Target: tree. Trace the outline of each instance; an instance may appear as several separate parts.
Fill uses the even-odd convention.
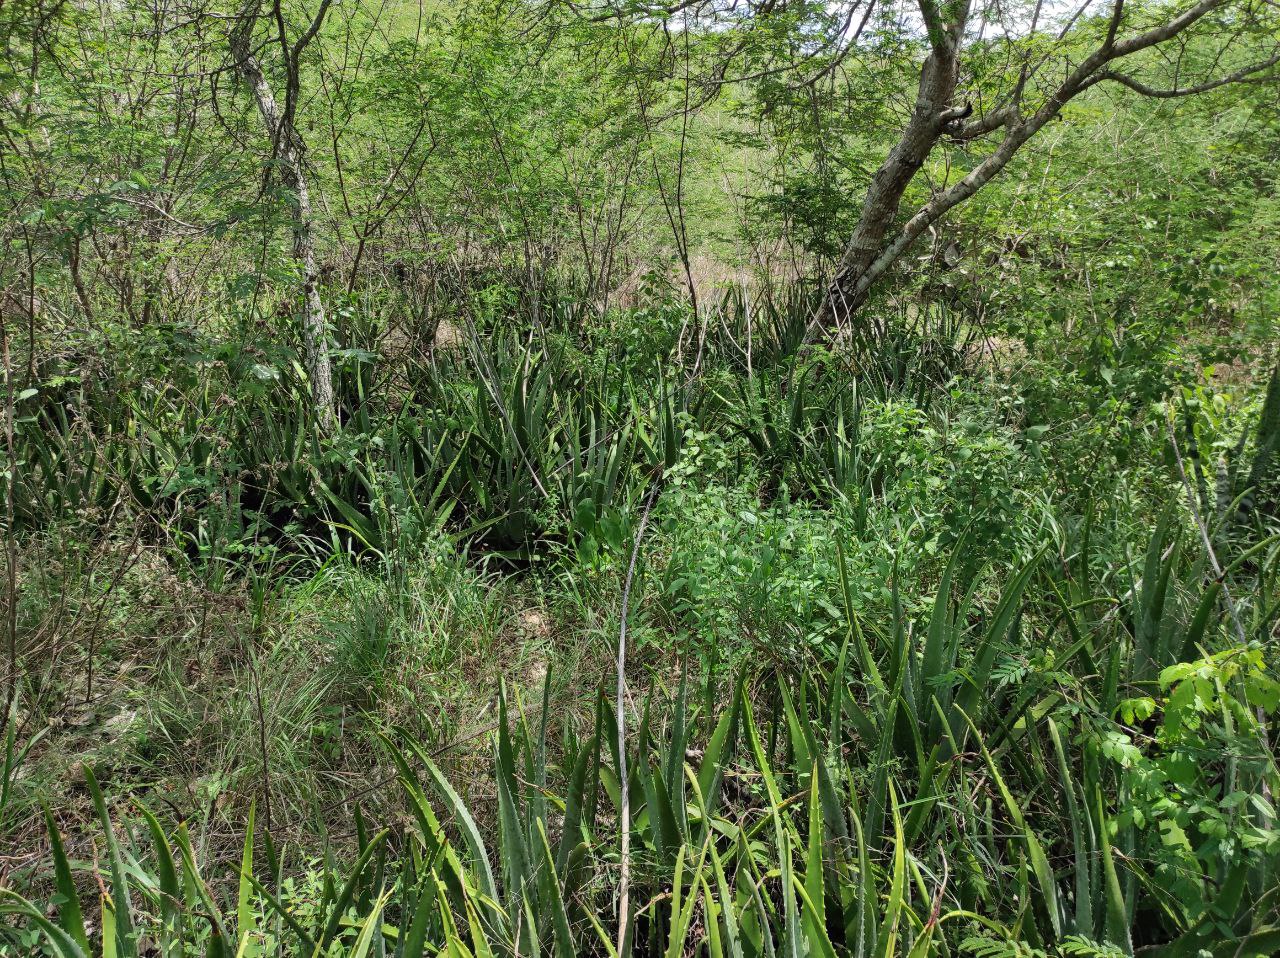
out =
[[[999,7],[983,8],[976,34],[973,25],[975,10],[972,0],[953,0],[940,6],[932,0],[917,0],[927,42],[912,111],[893,147],[870,179],[856,225],[836,269],[818,323],[828,328],[849,318],[865,304],[874,285],[922,235],[999,174],[1021,148],[1058,115],[1069,101],[1102,82],[1115,82],[1143,96],[1169,98],[1193,95],[1238,82],[1270,79],[1280,58],[1274,39],[1264,40],[1271,48],[1260,57],[1240,64],[1241,48],[1257,49],[1257,38],[1274,37],[1274,12],[1268,4],[1242,0],[1199,0],[1191,5],[1158,3],[1126,8],[1125,0],[1114,0],[1106,17],[1089,17],[1090,0],[1070,13],[1055,31],[1046,22],[1043,0],[1038,0],[1026,25],[1008,21]],[[900,210],[909,185],[942,142],[970,153],[982,142],[995,145],[958,180],[935,187],[926,200],[899,224]],[[1168,86],[1158,86],[1118,67],[1121,63],[1158,48],[1174,79]],[[1188,44],[1196,25],[1204,49]],[[986,37],[989,29],[1004,29],[996,41]]]
[[[697,37],[695,48],[710,59],[697,78],[696,110],[733,84],[756,83],[756,99],[766,113],[789,96],[816,105],[819,81],[828,81],[858,100],[847,112],[878,114],[865,128],[864,143],[884,143],[879,120],[904,99],[911,107],[889,130],[887,149],[869,177],[852,230],[843,239],[824,301],[812,327],[830,329],[858,313],[876,284],[924,234],[1001,173],[1017,153],[1080,95],[1102,83],[1116,84],[1147,98],[1182,98],[1242,82],[1273,82],[1280,78],[1277,7],[1269,0],[1073,0],[1068,5],[1036,0],[870,0],[823,3],[812,0],[678,0],[669,4],[611,0],[584,5],[567,0],[572,10],[592,21],[623,19],[661,26],[674,59],[669,24],[679,22]],[[917,173],[937,165],[924,199],[915,200]],[[905,70],[914,90],[899,86]]]
[[[302,275],[301,320],[305,361],[316,419],[326,431],[334,427],[335,415],[332,373],[327,341],[325,307],[319,291],[319,274],[315,253],[313,212],[305,167],[306,146],[295,123],[300,87],[300,58],[322,26],[332,0],[322,0],[312,21],[293,43],[289,42],[280,0],[272,0],[272,16],[285,77],[285,100],[281,106],[264,73],[252,40],[261,13],[260,0],[245,0],[229,38],[234,70],[252,91],[257,108],[272,144],[272,155],[289,199],[293,237],[293,255]]]

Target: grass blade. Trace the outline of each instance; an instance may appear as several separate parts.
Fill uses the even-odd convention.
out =
[[[50,811],[46,806],[43,810],[51,847],[51,856],[53,860],[55,889],[58,896],[58,924],[83,952],[88,953],[89,945],[83,922],[83,914],[69,863],[61,837]]]
[[[136,931],[134,927],[131,896],[121,853],[101,790],[91,769],[86,765],[84,769],[85,780],[90,792],[106,840],[112,882],[111,886],[112,908],[115,925],[115,943],[121,958],[135,958],[137,952]]]

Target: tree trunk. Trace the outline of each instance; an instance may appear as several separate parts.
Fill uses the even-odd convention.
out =
[[[308,187],[300,163],[295,163],[293,170],[286,178],[294,181],[289,190],[296,199],[293,228],[294,234],[293,254],[302,271],[303,286],[301,326],[307,375],[310,381],[314,412],[326,432],[333,428],[335,417],[335,401],[332,382],[332,373],[327,341],[325,308],[319,292],[319,276],[316,261],[312,228],[313,221]]]
[[[331,365],[327,341],[325,308],[319,292],[319,274],[315,255],[312,208],[304,166],[305,146],[292,121],[283,116],[251,46],[253,17],[245,9],[241,22],[232,32],[230,43],[236,71],[251,89],[266,131],[273,142],[275,159],[281,172],[281,179],[290,197],[293,238],[293,255],[302,275],[302,288],[300,326],[302,334],[305,366],[309,380],[314,414],[323,431],[331,431],[336,421]]]
[[[830,331],[862,309],[875,282],[891,268],[924,232],[944,217],[953,208],[969,199],[1004,169],[1020,148],[1060,112],[1068,101],[1101,81],[1114,81],[1149,96],[1187,96],[1259,75],[1280,61],[1280,54],[1204,83],[1161,92],[1111,69],[1114,62],[1160,45],[1188,29],[1228,0],[1200,0],[1167,20],[1120,40],[1125,0],[1114,0],[1107,32],[1099,46],[1077,63],[1035,109],[1024,112],[1024,96],[1028,82],[1047,60],[1024,63],[1013,86],[991,111],[970,120],[971,105],[951,106],[956,95],[964,35],[970,9],[966,0],[947,6],[950,22],[943,22],[943,10],[932,0],[917,0],[932,48],[923,63],[916,103],[897,143],[874,175],[865,195],[861,214],[813,325]],[[979,140],[997,133],[1003,134],[993,150],[960,180],[937,191],[899,227],[895,226],[905,191],[939,141],[948,136],[958,142]]]
[[[923,166],[943,130],[945,110],[955,91],[957,79],[957,63],[953,54],[946,48],[930,52],[922,67],[918,93],[912,114],[899,141],[876,172],[868,188],[857,225],[839,263],[831,291],[832,319],[840,320],[855,313],[866,301],[870,283],[864,282],[882,250],[886,234],[897,216],[903,195],[911,181]]]

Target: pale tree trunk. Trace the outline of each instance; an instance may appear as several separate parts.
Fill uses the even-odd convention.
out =
[[[252,49],[252,30],[257,17],[257,5],[251,0],[241,12],[240,20],[229,39],[236,72],[251,89],[264,126],[274,145],[274,158],[290,200],[293,238],[293,255],[302,277],[300,328],[302,333],[305,366],[309,380],[314,414],[322,429],[328,433],[336,424],[335,402],[326,330],[326,313],[319,289],[319,272],[316,261],[313,224],[314,220],[304,161],[305,145],[293,121],[289,104],[283,112]],[[328,4],[324,3],[311,27],[291,49],[282,43],[289,61],[285,67],[291,82],[296,84],[298,54],[318,30]]]
[[[301,326],[303,337],[304,353],[316,416],[327,431],[335,424],[335,401],[332,382],[332,372],[327,340],[325,307],[320,296],[312,226],[313,219],[307,183],[300,165],[295,168],[294,186],[291,191],[296,198],[293,254],[302,271],[303,289]]]
[[[997,176],[1027,141],[1058,115],[1068,101],[1101,81],[1114,81],[1146,96],[1169,98],[1193,95],[1239,81],[1266,79],[1280,60],[1280,53],[1226,75],[1168,89],[1155,89],[1127,74],[1111,69],[1117,61],[1171,40],[1215,10],[1234,7],[1234,0],[1199,0],[1155,26],[1121,39],[1125,0],[1112,0],[1108,29],[1102,42],[1052,87],[1036,107],[1023,112],[1026,89],[1049,59],[1024,63],[1013,86],[987,114],[971,119],[972,106],[954,104],[961,71],[962,49],[970,8],[966,0],[946,5],[952,19],[946,22],[934,0],[917,0],[929,34],[930,52],[923,62],[916,102],[899,140],[873,176],[866,193],[860,216],[812,326],[830,331],[853,317],[865,304],[874,285],[926,231]],[[992,151],[960,180],[936,192],[904,222],[899,221],[900,205],[908,187],[940,140],[976,141],[999,133],[1001,138]]]

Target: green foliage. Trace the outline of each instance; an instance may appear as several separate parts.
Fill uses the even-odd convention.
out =
[[[7,593],[0,656],[7,698],[0,771],[1,953],[73,957],[624,955],[856,958],[1269,955],[1280,951],[1275,755],[1280,564],[1275,535],[1278,426],[1275,101],[1266,82],[1154,103],[1098,82],[977,198],[933,225],[843,327],[818,340],[826,278],[846,250],[868,185],[901,129],[928,47],[911,10],[812,3],[645,8],[495,2],[329,6],[261,8],[254,36],[294,130],[311,209],[305,223],[280,133],[230,63],[227,30],[253,10],[17,1],[1,8],[0,292],[6,407],[0,488]],[[1044,26],[992,39],[966,32],[962,89],[980,117],[1026,53],[1044,66],[1023,77],[1028,104],[1107,24],[1092,15],[1058,48]],[[900,219],[983,162],[986,146],[948,133],[905,189]],[[315,409],[299,306],[309,284],[325,308],[336,420]],[[1186,35],[1178,68],[1241,64],[1275,38],[1230,20],[1234,46]],[[628,797],[632,924],[617,928],[623,794]],[[620,615],[631,613],[621,704],[609,700]],[[297,74],[269,66],[290,36]],[[1123,31],[1161,11],[1129,5]]]
[[[1158,839],[1158,871],[1168,892],[1193,916],[1211,909],[1203,881],[1222,881],[1233,868],[1266,868],[1280,856],[1280,833],[1275,828],[1276,812],[1265,791],[1256,788],[1275,768],[1264,731],[1280,700],[1280,687],[1267,671],[1261,650],[1234,648],[1198,660],[1171,665],[1161,672],[1158,685],[1164,696],[1123,700],[1118,706],[1123,729],[1108,733],[1101,746],[1105,755],[1123,769],[1121,780],[1130,804],[1116,820],[1116,827],[1151,831]]]
[[[92,772],[85,771],[105,846],[105,896],[97,909],[86,905],[51,816],[58,924],[10,891],[6,911],[25,920],[0,934],[65,955],[200,949],[276,954],[392,953],[610,950],[621,788],[630,791],[635,948],[672,953],[703,946],[718,954],[941,954],[945,946],[980,955],[1108,955],[1159,944],[1167,955],[1222,942],[1257,955],[1276,934],[1274,809],[1266,797],[1280,782],[1270,747],[1280,686],[1262,646],[1232,647],[1233,617],[1268,597],[1236,590],[1237,609],[1189,615],[1161,610],[1175,589],[1207,589],[1159,528],[1136,602],[1169,633],[1156,654],[1147,647],[1142,619],[1111,614],[1127,597],[1079,596],[1080,580],[1034,557],[989,600],[976,591],[967,544],[953,555],[930,602],[904,602],[894,589],[890,620],[856,612],[848,575],[841,575],[840,651],[806,666],[724,680],[709,672],[701,694],[649,692],[626,741],[628,780],[621,783],[612,704],[597,694],[588,716],[554,715],[500,689],[490,771],[483,780],[449,779],[428,750],[400,731],[381,736],[398,780],[373,786],[408,803],[398,825],[372,836],[359,815],[354,862],[297,863],[287,879],[281,850],[248,812],[234,910],[202,876],[184,824],[172,832],[143,808],[149,839],[116,825]],[[1049,650],[1043,660],[1008,683],[995,680],[999,659],[1027,655],[1033,641]],[[1164,664],[1149,696],[1116,697],[1118,688],[1142,688],[1147,658]],[[103,922],[90,940],[81,916],[101,911]],[[1142,598],[1154,580],[1164,598]],[[907,608],[923,609],[918,628]]]

